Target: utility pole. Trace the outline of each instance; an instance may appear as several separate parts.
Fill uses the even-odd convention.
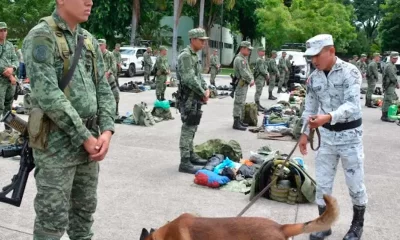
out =
[[[224,8],[224,0],[221,5],[221,18],[220,29],[221,27],[220,34],[220,43],[221,41],[220,46],[220,64],[222,67],[222,52],[224,47],[223,38],[223,16],[224,10],[223,12]]]

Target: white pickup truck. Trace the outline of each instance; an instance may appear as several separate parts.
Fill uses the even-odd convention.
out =
[[[143,73],[144,69],[142,65],[143,57],[143,55],[146,51],[146,47],[138,47],[124,46],[120,48],[120,50],[122,61],[121,68],[123,73],[128,77],[132,77],[139,73]],[[153,68],[156,61],[156,57],[152,56],[151,57],[151,58],[153,62]]]

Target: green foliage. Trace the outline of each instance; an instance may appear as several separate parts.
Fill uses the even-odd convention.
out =
[[[383,52],[384,51],[400,51],[400,40],[399,36],[400,28],[400,1],[396,0],[388,0],[387,4],[382,7],[385,14],[379,27],[380,37]]]
[[[378,34],[377,29],[380,22],[383,16],[382,10],[380,6],[385,3],[385,0],[353,0],[352,3],[355,10],[355,14],[357,18],[357,25],[361,27],[365,33],[369,43],[373,43],[377,38]]]

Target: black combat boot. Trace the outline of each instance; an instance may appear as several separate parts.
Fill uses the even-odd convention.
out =
[[[244,131],[246,131],[247,128],[240,124],[240,122],[239,117],[236,117],[234,118],[233,129]]]
[[[264,107],[262,107],[259,101],[256,101],[257,107],[258,107],[258,111],[264,112],[263,111],[265,110]]]
[[[119,116],[119,102],[116,102],[116,116]]]
[[[311,233],[309,239],[312,240],[322,240],[326,238],[328,236],[332,234],[332,230],[330,229],[328,230],[319,232]],[[326,209],[326,206],[320,206],[319,204],[318,209],[320,217],[325,211]]]
[[[395,122],[395,121],[388,118],[388,112],[382,112],[381,120],[385,122]]]
[[[349,230],[343,239],[344,240],[357,240],[361,239],[362,233],[363,233],[364,217],[365,212],[366,208],[365,206],[360,206],[354,205],[353,208],[353,218],[351,226]]]
[[[267,99],[271,100],[275,100],[278,99],[274,96],[273,95],[271,90],[269,93],[269,98]]]
[[[208,161],[207,159],[203,159],[195,153],[194,152],[190,152],[190,161],[192,164],[199,165],[206,165]]]
[[[203,169],[202,168],[201,166],[195,166],[189,161],[192,159],[188,158],[181,158],[181,162],[179,166],[179,172],[185,173],[194,174],[199,170]]]
[[[247,128],[249,125],[249,124],[242,122],[244,121],[239,118],[239,122],[242,126]]]

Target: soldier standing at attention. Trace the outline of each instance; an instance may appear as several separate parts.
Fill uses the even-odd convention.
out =
[[[156,76],[156,96],[158,100],[163,101],[165,100],[164,95],[165,94],[167,77],[170,73],[170,71],[167,56],[167,49],[165,46],[161,46],[160,49],[160,55],[157,59],[155,64],[157,69]]]
[[[264,58],[265,54],[265,50],[263,47],[259,47],[261,48],[258,48],[258,53],[259,57],[257,58],[256,63],[254,75],[256,88],[255,97],[255,103],[256,103],[258,107],[258,111],[264,111],[264,107],[261,106],[260,102],[260,98],[262,94],[263,87],[265,86],[266,81],[269,77],[269,75],[267,65]]]
[[[378,81],[379,74],[378,71],[378,64],[376,63],[380,62],[380,59],[381,57],[379,53],[374,53],[373,57],[374,57],[372,61],[369,64],[367,70],[367,79],[368,87],[367,91],[366,98],[365,106],[372,108],[376,108],[372,103],[372,95],[375,89],[377,81]]]
[[[282,93],[283,92],[282,87],[285,81],[286,76],[288,73],[288,69],[286,63],[286,52],[283,52],[282,55],[283,56],[279,59],[278,68],[280,72],[280,74],[278,86],[278,93]]]
[[[93,4],[91,0],[86,1],[78,0],[56,0],[56,9],[51,16],[43,18],[26,36],[22,47],[28,76],[30,80],[32,102],[33,108],[30,114],[36,123],[29,124],[32,131],[39,133],[37,138],[46,139],[46,143],[38,142],[33,147],[30,142],[35,160],[35,176],[37,192],[34,202],[36,216],[33,233],[33,240],[59,240],[67,230],[70,240],[92,239],[93,214],[95,213],[97,204],[97,190],[99,170],[99,162],[104,159],[108,151],[111,138],[114,130],[115,102],[109,85],[105,76],[105,71],[101,51],[95,38],[78,24],[87,21]],[[63,92],[58,85],[63,77],[64,71],[68,71],[73,61],[64,64],[64,59],[73,59],[78,40],[80,46],[83,40],[84,45],[70,83]],[[50,127],[38,132],[39,125],[44,120]]]
[[[316,69],[307,80],[307,92],[305,102],[305,109],[302,115],[304,123],[308,122],[309,127],[300,138],[299,148],[303,155],[307,154],[307,145],[310,128],[320,128],[321,138],[321,146],[316,155],[315,163],[316,183],[316,200],[320,216],[325,211],[326,207],[323,197],[324,194],[331,195],[339,158],[341,159],[347,185],[353,206],[353,219],[350,229],[342,240],[360,240],[363,231],[364,215],[368,199],[364,179],[364,158],[362,120],[362,113],[360,103],[360,90],[362,79],[360,72],[355,66],[336,57],[332,35],[322,34],[309,39],[306,43],[307,49],[304,55],[311,57]],[[330,230],[312,233],[309,240],[321,240],[330,235],[332,231]]]
[[[284,85],[286,89],[287,93],[289,90],[289,84],[288,86],[290,76],[292,72],[292,65],[291,61],[293,58],[292,54],[291,56],[290,54],[288,59],[286,59],[286,64],[288,71],[285,75],[285,80]]]
[[[233,125],[233,129],[245,131],[249,125],[242,122],[244,117],[243,115],[244,107],[247,95],[248,87],[252,87],[254,84],[254,80],[253,75],[250,69],[249,64],[247,57],[249,56],[252,49],[251,43],[247,41],[242,41],[240,45],[240,52],[236,56],[234,63],[234,73],[238,80],[237,86],[235,90],[233,113],[234,122]]]
[[[273,95],[273,91],[275,87],[276,83],[276,79],[280,77],[280,75],[276,62],[277,53],[274,49],[271,53],[271,58],[268,62],[268,68],[270,76],[269,87],[269,100],[274,100],[278,99],[274,96]]]
[[[349,60],[349,64],[350,63],[354,65],[357,66],[358,55],[357,57],[357,55],[353,55],[353,59]]]
[[[113,54],[116,61],[117,67],[117,73],[115,75],[115,80],[118,87],[120,86],[119,83],[119,74],[121,70],[122,59],[121,57],[120,48],[120,44],[117,43],[115,46],[115,49],[113,50]]]
[[[389,106],[393,104],[393,101],[398,100],[398,97],[395,91],[395,88],[399,89],[400,87],[397,78],[397,70],[395,64],[396,63],[399,56],[399,52],[391,52],[390,55],[390,61],[384,69],[383,76],[382,84],[384,92],[384,98],[382,108],[382,113],[381,120],[385,122],[394,122],[394,120],[389,119],[388,116],[388,112]]]
[[[19,65],[18,57],[17,57],[14,46],[12,43],[6,40],[8,31],[6,22],[0,22],[0,115],[4,116],[7,112],[12,110],[12,104],[14,99],[14,95],[16,88],[17,79],[15,75]],[[8,132],[12,132],[12,128],[6,125],[5,124],[5,130]]]
[[[363,80],[364,78],[365,80],[367,70],[367,66],[366,61],[367,57],[366,54],[361,54],[361,58],[358,63],[358,67],[361,72]]]
[[[150,77],[153,64],[151,57],[152,50],[149,46],[143,56],[144,68],[144,82],[150,82]]]
[[[104,62],[104,66],[106,79],[107,79],[113,93],[116,104],[116,116],[120,115],[119,114],[119,109],[118,109],[120,97],[119,94],[119,88],[116,82],[115,77],[117,74],[117,64],[113,54],[109,51],[107,49],[106,40],[104,39],[99,39],[98,41],[102,54]]]
[[[189,31],[188,34],[191,44],[181,51],[178,57],[177,73],[180,77],[181,81],[181,90],[183,93],[181,105],[183,106],[183,112],[181,112],[182,126],[180,140],[180,148],[181,162],[179,166],[179,172],[195,174],[198,170],[202,169],[202,166],[196,166],[192,164],[203,165],[207,164],[207,160],[201,159],[198,155],[194,153],[193,142],[196,132],[202,116],[202,111],[201,109],[202,103],[207,102],[209,97],[209,91],[206,83],[201,74],[202,72],[202,68],[199,62],[197,52],[203,49],[205,45],[205,41],[209,39],[206,35],[205,30],[201,28],[197,28]]]
[[[214,49],[213,54],[211,57],[210,62],[210,84],[214,86],[215,86],[215,79],[217,74],[220,67],[219,59],[218,54],[217,56],[218,50],[216,49]]]

